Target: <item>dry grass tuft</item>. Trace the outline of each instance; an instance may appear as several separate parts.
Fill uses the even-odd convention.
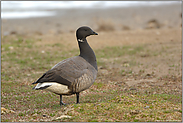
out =
[[[147,29],[160,28],[163,26],[158,20],[154,19],[150,20],[147,22],[147,24],[145,28]]]
[[[122,30],[130,30],[130,27],[125,25],[123,25],[122,28]]]
[[[106,20],[102,19],[98,19],[100,20],[96,20],[98,21],[96,22],[98,26],[97,32],[98,31],[114,31],[115,30],[115,26],[113,22],[110,20],[108,20],[104,19]]]

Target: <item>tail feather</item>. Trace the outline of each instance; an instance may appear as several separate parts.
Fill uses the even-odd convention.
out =
[[[47,88],[51,86],[52,85],[48,85],[43,87],[37,88],[36,87],[36,86],[31,89],[35,90],[42,90]]]
[[[51,86],[53,84],[51,83],[39,83],[34,87],[31,89],[38,90],[42,90],[47,88]]]
[[[47,74],[43,74],[38,80],[32,83],[32,84],[36,84],[40,82],[39,81]]]
[[[31,84],[36,84],[38,82],[36,81]]]

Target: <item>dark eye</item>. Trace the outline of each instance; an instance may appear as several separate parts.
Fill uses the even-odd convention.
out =
[[[88,31],[86,29],[83,31]]]

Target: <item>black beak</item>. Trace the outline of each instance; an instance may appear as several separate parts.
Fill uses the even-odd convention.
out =
[[[99,35],[97,33],[93,31],[92,35]]]

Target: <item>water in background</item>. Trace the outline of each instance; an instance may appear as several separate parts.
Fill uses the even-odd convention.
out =
[[[56,10],[61,9],[71,9],[76,8],[74,9],[81,8],[85,9],[89,8],[93,9],[98,8],[105,9],[103,8],[119,7],[123,7],[142,6],[153,6],[171,4],[177,4],[181,2],[179,1],[2,1],[1,4],[1,18],[3,19],[28,18],[35,17],[54,16],[56,15]]]

